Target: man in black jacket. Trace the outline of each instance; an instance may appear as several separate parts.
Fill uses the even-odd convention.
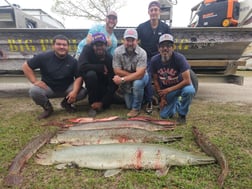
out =
[[[94,117],[97,112],[110,107],[115,92],[117,88],[112,79],[114,77],[114,73],[112,67],[112,55],[106,52],[107,41],[104,34],[99,32],[92,35],[92,40],[91,44],[86,45],[81,53],[79,58],[80,74],[85,81],[85,85],[88,91],[88,97],[89,103],[91,107],[88,113],[89,116]]]
[[[151,76],[151,72],[150,60],[154,55],[158,54],[158,45],[159,37],[164,34],[166,33],[170,34],[171,33],[170,28],[168,25],[160,20],[160,3],[157,1],[153,1],[149,3],[148,9],[148,13],[150,17],[150,19],[149,20],[145,22],[140,24],[137,28],[138,36],[139,41],[140,41],[139,45],[146,51],[147,55],[147,70],[150,76]],[[146,113],[150,114],[151,112],[152,114],[152,100],[153,94],[151,77],[150,78],[149,82],[145,89],[145,95],[144,100],[146,104]]]

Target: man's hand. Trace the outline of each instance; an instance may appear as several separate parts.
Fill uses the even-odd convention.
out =
[[[36,86],[41,87],[39,88],[47,89],[48,87],[46,83],[42,81],[35,81],[33,84]]]
[[[159,96],[161,97],[165,97],[169,92],[169,88],[164,89],[160,90],[157,91]]]
[[[108,74],[108,70],[106,65],[104,65],[104,75],[107,75]]]
[[[77,102],[76,101],[77,94],[75,92],[71,91],[66,97],[67,98],[67,102],[70,104],[75,103],[73,102]]]
[[[116,75],[113,77],[113,80],[116,85],[120,85],[122,82],[122,78],[120,76]]]
[[[162,110],[167,104],[167,102],[165,98],[161,98],[160,103],[160,109]]]

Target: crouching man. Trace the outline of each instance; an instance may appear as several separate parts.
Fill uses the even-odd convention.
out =
[[[174,52],[174,45],[173,36],[169,34],[163,34],[159,40],[159,54],[151,58],[151,67],[154,85],[155,89],[158,94],[160,98],[160,117],[165,119],[166,118],[172,118],[178,111],[178,122],[182,124],[186,122],[186,116],[189,110],[190,105],[193,97],[195,93],[195,90],[192,84],[190,76],[190,66],[184,56],[178,52]]]
[[[90,108],[88,112],[88,116],[95,117],[97,113],[109,108],[112,103],[114,94],[117,88],[112,79],[114,76],[112,65],[112,55],[106,51],[107,45],[107,41],[106,37],[103,33],[97,32],[92,35],[92,43],[85,45],[81,53],[79,58],[80,74],[84,80],[88,91],[88,99],[90,106]]]
[[[123,38],[124,38],[123,44],[116,48],[113,58],[113,66],[115,74],[116,74],[113,80],[115,84],[120,85],[123,93],[125,102],[127,107],[131,111],[126,115],[129,117],[135,117],[140,114],[141,106],[143,102],[144,90],[149,80],[149,76],[146,71],[147,63],[147,57],[146,53],[138,44],[138,35],[136,30],[130,28],[125,30]]]
[[[72,104],[73,103],[79,100],[84,99],[87,93],[86,89],[81,87],[83,82],[82,77],[78,77],[78,65],[76,60],[72,56],[68,54],[69,45],[69,41],[67,37],[63,35],[58,35],[53,38],[53,50],[39,54],[24,63],[22,67],[24,74],[33,85],[28,92],[30,96],[36,104],[41,106],[45,110],[42,114],[38,116],[38,119],[48,118],[53,112],[53,108],[51,102],[50,104],[49,98],[65,97],[64,98],[61,103],[61,107],[65,109],[67,112],[71,112],[76,111]],[[34,72],[35,69],[39,69],[41,76],[41,80],[38,80]]]

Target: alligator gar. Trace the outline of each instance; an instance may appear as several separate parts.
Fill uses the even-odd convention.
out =
[[[69,146],[54,150],[52,149],[47,149],[47,151],[37,155],[36,160],[35,158],[36,163],[43,165],[64,164],[66,165],[71,163],[77,166],[82,167],[93,169],[107,170],[104,175],[105,177],[112,176],[118,173],[123,169],[134,169],[138,170],[143,169],[151,169],[156,170],[156,174],[159,176],[163,176],[167,174],[170,166],[197,165],[204,164],[211,164],[215,162],[215,158],[204,155],[198,155],[188,152],[177,150],[163,145],[151,144],[136,144],[138,143],[130,144],[125,144],[105,144],[97,145],[75,146]]]
[[[73,145],[84,145],[97,144],[120,143],[137,143],[164,142],[162,143],[173,142],[179,140],[183,137],[181,136],[168,136],[164,134],[157,132],[153,132],[139,129],[129,128],[120,128],[118,129],[113,129],[91,130],[67,130],[63,132],[61,132],[54,136],[50,141],[50,143],[54,144],[58,144],[67,143]]]
[[[193,133],[195,137],[197,143],[205,153],[211,156],[215,157],[222,170],[220,175],[218,178],[218,185],[222,188],[224,184],[224,181],[227,176],[229,171],[228,164],[226,160],[225,156],[220,150],[217,146],[210,142],[210,141],[207,136],[206,136],[202,133],[195,127],[193,127]]]
[[[113,120],[115,121],[98,122],[90,123],[78,124],[74,126],[69,128],[71,130],[93,130],[102,129],[121,128],[132,128],[141,129],[149,131],[171,130],[173,130],[175,126],[175,122],[174,125],[158,125],[143,121],[139,121],[123,120]]]
[[[21,184],[23,180],[22,175],[21,177],[20,172],[25,163],[29,160],[32,155],[46,143],[55,135],[55,132],[46,132],[36,137],[29,142],[24,148],[15,158],[10,166],[8,175],[4,178],[4,185],[9,186],[17,186]]]

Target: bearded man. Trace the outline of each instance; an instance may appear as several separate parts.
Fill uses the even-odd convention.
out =
[[[112,65],[112,55],[106,51],[107,45],[107,41],[106,37],[103,33],[99,32],[92,35],[92,40],[91,44],[85,45],[80,55],[78,62],[80,66],[80,71],[79,75],[81,75],[85,82],[85,85],[88,91],[88,100],[90,105],[90,109],[88,113],[89,117],[93,117],[102,110],[109,108],[112,102],[114,94],[117,88],[117,87],[112,80],[114,76]]]
[[[115,53],[113,57],[113,67],[115,75],[113,79],[115,84],[121,87],[124,97],[125,102],[127,107],[131,111],[126,115],[129,117],[134,117],[140,114],[141,106],[143,102],[144,90],[149,80],[149,76],[146,71],[147,63],[147,55],[145,51],[138,45],[138,35],[135,29],[130,28],[125,30],[123,38],[124,40],[122,45],[116,48]]]
[[[174,51],[174,43],[173,36],[169,34],[163,34],[159,39],[159,54],[155,56],[151,59],[151,67],[153,80],[155,89],[160,98],[160,104],[159,102],[160,112],[160,117],[164,119],[169,118],[173,118],[177,112],[178,113],[178,117],[177,121],[182,124],[186,123],[186,117],[189,111],[189,107],[192,101],[192,99],[195,93],[195,90],[192,84],[190,76],[190,66],[187,61],[184,55]]]

